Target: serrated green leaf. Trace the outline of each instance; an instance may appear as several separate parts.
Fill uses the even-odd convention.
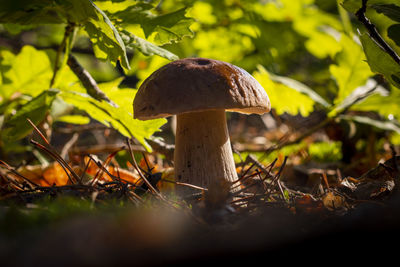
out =
[[[158,46],[127,31],[122,31],[124,41],[127,48],[137,49],[138,50],[142,53],[147,56],[151,56],[156,55],[163,57],[170,60],[175,60],[179,59],[177,55],[174,54],[169,51]]]
[[[13,57],[12,62],[3,62],[0,64],[10,64],[2,73],[3,79],[3,83],[0,87],[0,91],[3,96],[6,97],[10,96],[13,92],[18,92],[35,96],[49,88],[49,86],[53,71],[47,54],[43,51],[39,51],[31,46],[24,46],[19,54]],[[10,57],[9,52],[8,53],[8,57]]]
[[[12,82],[6,77],[5,78],[5,73],[10,70],[15,58],[15,55],[11,52],[7,50],[2,50],[0,47],[0,95],[1,97],[5,97],[9,95],[9,94],[3,86],[3,84],[10,83]],[[2,102],[1,98],[0,102]]]
[[[49,24],[72,23],[79,25],[83,25],[91,40],[97,57],[104,60],[109,60],[116,65],[117,60],[120,60],[123,67],[129,69],[129,65],[124,44],[118,32],[105,13],[90,0],[65,0],[61,1],[47,0],[35,0],[31,1],[23,0],[16,0],[11,4],[2,4],[3,9],[0,9],[0,23],[12,23],[25,25],[38,24]]]
[[[114,119],[118,119],[119,123],[123,125],[128,132],[127,137],[133,136],[142,144],[147,148],[145,149],[150,149],[150,147],[144,139],[150,139],[154,132],[159,131],[159,128],[166,123],[166,119],[159,119],[144,121],[133,119],[133,110],[132,106],[133,100],[136,94],[137,90],[131,89],[119,89],[118,86],[122,79],[115,79],[117,80],[107,83],[101,84],[99,85],[100,89],[104,91],[118,106],[117,108],[113,107],[114,108],[107,108],[111,115]]]
[[[65,91],[60,94],[64,101],[73,105],[77,108],[89,114],[92,118],[109,127],[112,127],[117,130],[123,135],[127,137],[135,137],[146,149],[151,150],[145,139],[149,139],[162,125],[166,123],[166,119],[161,119],[146,121],[142,121],[133,119],[132,108],[132,104],[136,91],[131,89],[118,89],[117,87],[121,80],[119,79],[110,83],[103,84],[99,84],[99,86],[107,95],[110,99],[118,105],[117,108],[104,101],[99,101],[94,99],[88,95],[83,93],[71,92]]]
[[[369,66],[373,72],[383,74],[386,79],[391,83],[398,88],[400,88],[400,65],[395,62],[393,58],[386,53],[381,47],[372,40],[368,34],[361,34],[360,37],[362,44],[367,60]]]
[[[346,35],[342,35],[340,43],[342,47],[342,51],[336,55],[336,64],[332,64],[329,69],[331,74],[335,80],[337,84],[338,88],[338,93],[336,98],[334,102],[337,104],[341,103],[352,91],[359,87],[364,85],[370,76],[371,77],[373,75],[369,68],[368,64],[365,61],[365,56],[361,46],[356,42]]]
[[[286,112],[292,115],[302,114],[302,116],[306,116],[314,110],[314,105],[315,103],[313,99],[307,95],[296,90],[282,83],[273,81],[271,78],[269,73],[263,68],[259,67],[258,71],[256,71],[253,75],[260,83],[265,89],[268,95],[271,102],[271,106],[276,110],[277,114],[281,115]]]
[[[103,110],[96,107],[91,101],[95,99],[86,94],[72,91],[61,91],[60,96],[65,102],[70,104],[74,106],[78,109],[84,111],[89,114],[92,118],[98,121],[108,127],[110,127],[109,119],[109,115]]]
[[[192,37],[194,33],[190,29],[190,25],[195,21],[191,18],[188,18],[185,16],[186,12],[186,8],[183,8],[174,12],[159,16],[153,19],[148,23],[142,25],[144,32],[148,34],[152,32],[156,32],[155,39],[158,43],[163,44],[170,43],[173,41],[178,41],[185,37]]]
[[[71,22],[83,24],[85,30],[88,34],[93,45],[96,57],[103,60],[108,60],[114,64],[116,64],[117,60],[120,60],[122,66],[129,69],[129,65],[126,53],[125,46],[119,33],[111,22],[107,15],[90,0],[66,0],[70,6],[70,10],[64,11],[64,15]]]
[[[10,120],[6,121],[0,135],[5,142],[10,142],[18,140],[28,135],[32,131],[32,127],[27,121],[28,118],[35,124],[39,124],[45,117],[47,112],[50,108],[52,103],[59,92],[58,90],[51,89],[43,92],[21,107],[17,112]]]
[[[400,45],[400,24],[393,24],[387,29],[388,37],[392,39],[399,47]]]
[[[193,33],[189,27],[195,21],[191,18],[186,17],[187,8],[183,8],[173,12],[157,16],[150,12],[153,7],[152,5],[143,3],[137,3],[139,4],[133,5],[125,10],[114,13],[113,16],[118,19],[118,20],[121,25],[132,24],[139,24],[143,30],[147,39],[154,33],[154,38],[158,43],[163,44],[181,40],[184,36],[193,36]]]
[[[308,38],[305,42],[305,46],[310,53],[319,58],[324,58],[328,56],[333,58],[340,50],[340,45],[338,45],[337,36],[341,34],[337,31],[342,29],[342,25],[338,21],[338,20],[329,15],[324,13],[321,11],[309,8],[309,9],[300,15],[294,22],[293,28],[300,34]],[[321,44],[325,44],[322,47]]]

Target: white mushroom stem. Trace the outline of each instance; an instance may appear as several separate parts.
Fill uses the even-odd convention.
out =
[[[237,176],[228,131],[224,109],[215,110],[199,112],[185,113],[177,115],[177,123],[174,158],[175,166],[175,177],[178,182],[188,183],[207,188],[211,185],[221,181],[233,182],[237,180]]]

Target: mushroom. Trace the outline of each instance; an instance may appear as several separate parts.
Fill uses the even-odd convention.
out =
[[[225,111],[231,111],[249,114],[254,113],[259,115],[270,111],[270,102],[267,94],[262,86],[246,71],[238,67],[228,63],[216,60],[201,58],[186,58],[169,63],[162,67],[149,76],[141,85],[134,100],[134,117],[141,120],[146,120],[177,115],[177,125],[175,141],[174,161],[175,169],[175,178],[177,182],[188,183],[206,188],[215,183],[223,181],[233,182],[237,180],[237,175],[228,132]]]

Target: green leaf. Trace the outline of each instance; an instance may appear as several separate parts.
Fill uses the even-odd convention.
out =
[[[99,84],[100,89],[107,94],[107,95],[113,102],[117,104],[117,108],[104,101],[99,101],[91,97],[87,94],[69,91],[63,91],[60,95],[64,101],[89,114],[92,118],[109,127],[112,127],[117,130],[123,135],[127,137],[135,137],[147,150],[151,150],[145,139],[149,139],[162,125],[166,123],[166,119],[161,119],[145,121],[137,120],[133,118],[132,109],[132,105],[136,90],[128,89],[119,89],[118,85],[121,80],[119,79],[109,83]]]
[[[381,92],[386,90],[383,87],[379,86],[375,80],[371,79],[369,79],[366,83],[365,85],[358,87],[349,94],[346,98],[341,101],[343,102],[338,103],[335,107],[329,114],[330,117],[334,116],[339,112],[344,110],[356,104],[358,104],[366,100],[370,96],[377,92]]]
[[[0,53],[4,55],[8,58],[13,58],[12,62],[1,62],[2,66],[9,65],[4,71],[2,69],[3,83],[0,87],[1,94],[6,98],[15,92],[18,92],[35,96],[48,89],[53,72],[50,61],[47,55],[44,51],[39,51],[31,46],[24,46],[21,51],[17,56],[11,56],[9,52],[3,51]]]
[[[352,107],[352,110],[357,110],[371,112],[377,112],[381,115],[387,118],[394,118],[400,121],[400,90],[396,90],[393,88],[390,92],[386,89],[380,88],[374,92],[374,94],[369,97],[364,101],[357,104]]]
[[[150,12],[153,7],[151,4],[139,3],[134,5],[133,5],[125,10],[114,13],[113,16],[118,19],[118,20],[121,25],[134,24],[139,24],[143,30],[147,39],[154,33],[154,40],[161,44],[165,44],[180,40],[186,36],[193,36],[193,33],[189,27],[195,21],[191,18],[186,17],[187,8],[183,8],[173,12],[157,16]]]
[[[158,43],[163,44],[179,41],[184,37],[192,37],[194,33],[189,29],[190,25],[195,21],[191,18],[188,18],[185,16],[186,12],[186,8],[183,8],[177,11],[163,15],[157,17],[142,26],[145,33],[156,32],[155,39]]]
[[[12,1],[1,1],[0,6],[0,23],[11,23],[23,25],[48,24],[54,24],[66,22],[54,11],[57,9],[57,5],[55,1],[51,0],[14,0]]]
[[[400,45],[400,24],[393,24],[387,29],[388,37],[392,39],[399,47]]]
[[[342,2],[342,6],[348,11],[354,14],[355,13],[362,7],[362,1],[360,0],[345,0]]]
[[[326,14],[321,11],[317,12],[317,11],[311,9],[300,16],[295,20],[293,26],[296,31],[309,39],[304,43],[307,50],[315,56],[322,59],[328,56],[333,57],[340,51],[340,45],[338,45],[337,36],[341,34],[338,31],[338,28],[340,31],[342,27],[339,21]]]
[[[308,152],[311,158],[316,161],[319,162],[339,162],[342,157],[342,155],[341,142],[317,142],[309,144],[308,148]]]
[[[342,51],[336,56],[336,64],[332,64],[329,69],[331,74],[335,80],[337,84],[338,88],[338,93],[336,98],[334,102],[337,104],[341,103],[350,93],[358,87],[364,85],[370,76],[371,77],[373,75],[370,70],[368,65],[365,61],[365,56],[361,46],[356,42],[346,35],[342,34],[340,43],[342,47]]]
[[[89,123],[91,119],[86,116],[76,115],[65,115],[63,116],[59,117],[58,116],[57,121],[66,123],[73,124],[84,125]]]
[[[299,86],[294,86],[295,88],[290,87],[283,83],[274,81],[271,77],[271,74],[266,71],[263,67],[259,67],[257,71],[253,75],[260,83],[265,89],[270,99],[272,108],[274,108],[279,115],[286,112],[293,115],[301,114],[302,116],[306,116],[314,110],[314,100],[308,95],[298,91]],[[285,82],[287,83],[288,77]],[[290,83],[293,85],[294,83]]]
[[[30,30],[36,27],[36,25],[34,24],[24,25],[9,23],[5,23],[7,24],[3,24],[4,29],[6,30],[13,35],[16,35],[23,31]]]
[[[62,91],[59,96],[67,103],[71,104],[77,108],[87,113],[94,119],[98,121],[108,127],[110,127],[110,122],[111,118],[109,118],[109,114],[104,110],[97,107],[96,104],[98,101],[86,94],[72,91]]]
[[[383,14],[393,20],[393,21],[400,22],[400,6],[398,6],[394,4],[377,4],[370,6],[373,8],[379,13]]]
[[[123,67],[129,69],[129,65],[124,44],[118,32],[105,13],[90,0],[64,0],[60,1],[48,0],[35,0],[31,1],[23,0],[16,0],[9,4],[1,4],[0,19],[0,23],[10,23],[26,25],[37,24],[49,24],[72,23],[79,25],[83,25],[91,40],[97,57],[104,60],[109,60],[115,64],[118,59]]]
[[[367,117],[361,116],[357,116],[341,115],[340,118],[346,120],[354,121],[360,123],[371,125],[377,128],[385,130],[394,131],[398,133],[400,133],[400,126],[394,122],[392,121],[381,121],[377,120]]]
[[[368,64],[373,72],[383,74],[388,81],[398,88],[400,88],[400,65],[395,62],[393,58],[386,53],[379,45],[372,40],[368,34],[361,34],[360,37],[362,44],[367,60]]]
[[[133,34],[129,32],[124,30],[125,31],[122,31],[124,41],[127,48],[136,49],[140,51],[142,53],[147,56],[151,56],[156,55],[163,57],[170,60],[175,60],[179,59],[178,56],[165,49],[162,48],[146,40],[136,36]]]
[[[325,101],[322,97],[313,90],[304,84],[296,80],[286,77],[275,75],[269,72],[269,76],[272,81],[283,84],[295,90],[308,96],[315,101],[315,102],[320,104],[325,107],[329,107],[330,105],[329,103]]]
[[[125,68],[129,69],[129,62],[126,53],[125,45],[121,37],[110,20],[104,12],[94,4],[90,0],[90,4],[91,4],[95,11],[95,15],[93,14],[88,20],[85,24],[85,30],[89,35],[93,45],[96,56],[101,59],[108,60],[115,64],[119,59],[122,66]],[[81,0],[74,0],[78,2],[78,5],[82,5]]]
[[[27,121],[28,118],[36,125],[43,121],[54,100],[59,92],[58,90],[51,89],[43,92],[39,95],[21,107],[17,112],[10,120],[6,121],[2,130],[1,135],[2,139],[6,142],[10,142],[18,140],[28,135],[32,131],[32,127]]]
[[[6,83],[10,83],[11,81],[5,77],[5,73],[10,70],[13,63],[15,59],[15,55],[11,52],[7,50],[4,49],[4,50],[0,48],[0,96],[4,97],[9,95],[9,92],[6,92],[5,88],[2,85]],[[0,100],[0,104],[2,102],[1,98]]]

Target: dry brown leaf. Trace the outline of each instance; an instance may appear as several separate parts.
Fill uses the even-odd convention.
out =
[[[27,166],[22,167],[17,170],[19,174],[20,174],[29,180],[41,186],[54,186],[52,185],[61,186],[66,185],[70,183],[69,178],[66,172],[62,166],[58,162],[54,162],[45,167],[41,165]],[[138,175],[127,170],[116,168],[112,166],[108,166],[106,169],[111,175],[115,177],[119,177],[123,182],[129,182],[135,184],[139,179],[139,175]],[[90,161],[85,173],[93,177],[98,173],[100,173],[101,169],[97,164],[92,161]],[[106,172],[102,171],[102,175],[97,180],[108,182],[114,179]],[[81,176],[83,172],[83,168],[76,166],[71,166],[78,176]],[[9,173],[8,175],[17,181],[23,182],[23,179],[15,174]],[[85,159],[87,164],[88,160],[89,159]]]
[[[331,211],[339,209],[344,207],[345,205],[345,200],[343,196],[338,195],[331,191],[329,191],[322,197],[322,201],[325,207],[326,208]]]

